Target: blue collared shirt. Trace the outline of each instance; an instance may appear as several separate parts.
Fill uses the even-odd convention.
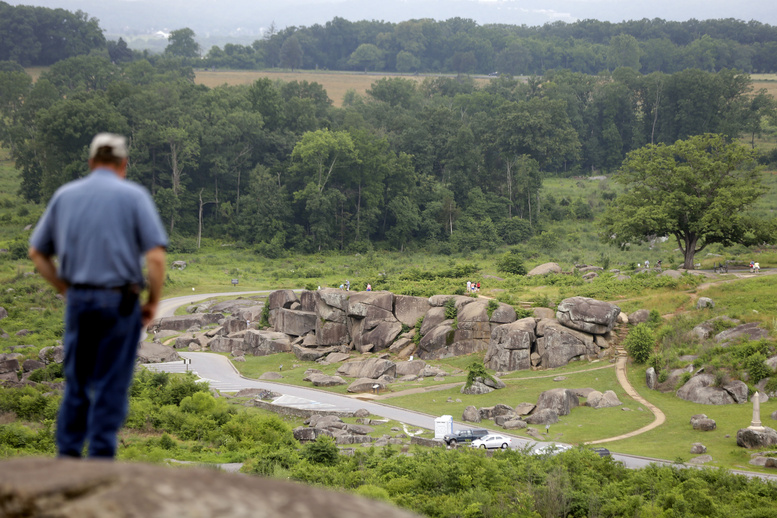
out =
[[[108,287],[116,287],[131,283],[143,285],[142,258],[146,252],[159,246],[167,247],[167,237],[155,206],[147,190],[138,184],[122,179],[111,170],[98,168],[85,177],[66,184],[56,191],[30,238],[30,244],[43,254],[58,256],[58,276],[70,284],[83,284]]]

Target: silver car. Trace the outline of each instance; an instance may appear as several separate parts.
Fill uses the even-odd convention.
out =
[[[506,436],[497,434],[490,434],[475,440],[471,442],[471,447],[477,447],[485,449],[497,449],[495,448],[507,449],[512,446],[512,439]]]

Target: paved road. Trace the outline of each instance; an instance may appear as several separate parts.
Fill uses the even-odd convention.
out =
[[[178,354],[192,362],[187,365],[182,361],[144,365],[151,370],[179,373],[191,370],[213,388],[223,392],[234,392],[247,388],[256,388],[268,390],[282,394],[284,399],[276,402],[289,406],[297,406],[311,409],[353,411],[364,408],[372,414],[403,423],[410,426],[434,430],[436,416],[413,411],[361,399],[355,396],[340,395],[317,389],[249,379],[241,376],[229,360],[221,354],[186,352]],[[189,295],[165,300],[160,305],[158,316],[171,316],[177,307],[204,299],[220,296],[269,293],[269,291],[235,292]],[[613,453],[613,458],[630,468],[636,469],[645,467],[653,463],[672,464],[671,461]],[[513,438],[514,448],[522,448],[532,444],[535,449],[550,444],[509,435]],[[759,473],[731,470],[735,473],[777,481],[777,475],[767,475]],[[454,422],[454,430],[473,427],[471,425]]]

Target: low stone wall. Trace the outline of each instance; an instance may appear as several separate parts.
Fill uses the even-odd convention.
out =
[[[423,446],[428,447],[446,447],[445,442],[441,440],[424,438],[415,436],[411,438],[411,444]]]
[[[354,417],[354,412],[348,411],[338,411],[316,410],[304,409],[272,404],[258,399],[252,401],[253,406],[285,416],[300,417],[307,418],[316,415],[331,415],[339,417]]]

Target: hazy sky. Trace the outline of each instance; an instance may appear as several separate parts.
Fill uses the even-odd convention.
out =
[[[537,0],[533,1],[517,0],[107,0],[32,0],[22,1],[6,0],[10,3],[81,10],[100,20],[101,25],[110,34],[136,34],[190,27],[199,35],[257,34],[274,22],[277,27],[323,24],[336,16],[355,21],[364,19],[396,22],[416,18],[432,18],[441,20],[457,16],[476,20],[479,24],[496,23],[539,25],[558,20],[570,22],[588,18],[618,22],[629,19],[658,18],[673,20],[728,18],[751,20],[777,25],[777,6],[774,0],[750,0],[746,2],[729,0]]]

